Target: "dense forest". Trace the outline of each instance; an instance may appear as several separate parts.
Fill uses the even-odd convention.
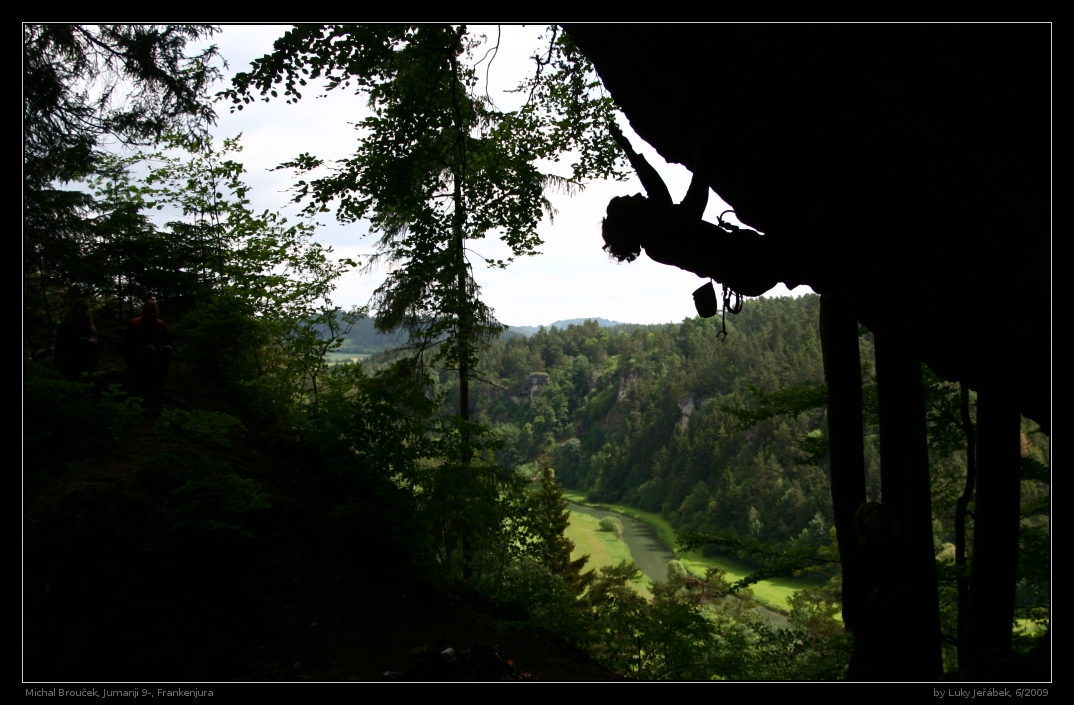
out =
[[[719,528],[785,543],[804,532],[817,515],[830,527],[830,499],[822,458],[808,465],[798,447],[823,433],[823,408],[794,416],[773,418],[747,430],[735,412],[757,402],[750,388],[774,392],[802,385],[823,383],[816,320],[817,297],[751,300],[729,326],[726,340],[718,340],[719,323],[699,318],[672,325],[625,332],[598,329],[592,324],[542,332],[526,339],[507,341],[488,350],[487,364],[508,391],[529,378],[519,370],[549,375],[532,403],[514,404],[509,391],[495,398],[483,414],[507,439],[504,453],[526,454],[526,442],[514,442],[515,436],[534,437],[529,447],[551,454],[564,485],[588,492],[594,500],[629,504],[664,514],[682,526]]]
[[[832,526],[823,402],[824,382],[817,325],[817,296],[753,300],[728,325],[729,335],[721,341],[719,322],[697,318],[675,325],[604,329],[591,322],[493,343],[481,361],[496,384],[486,385],[477,404],[480,419],[503,435],[505,446],[497,459],[509,467],[548,455],[564,485],[590,493],[594,501],[621,502],[666,515],[682,527],[718,529],[754,535],[765,541],[791,544],[812,526]],[[951,435],[951,419],[944,414],[958,388],[932,377],[929,403],[934,405],[932,442],[938,518],[944,514],[942,503],[951,501],[949,486],[965,469],[965,450]],[[871,426],[865,429],[868,496],[880,497],[875,407]],[[1047,464],[1047,440],[1027,420],[1023,437],[1024,453],[1032,463]],[[860,343],[867,379],[872,369],[871,333],[862,327]],[[785,400],[795,393],[806,402],[800,413]],[[779,414],[780,393],[789,411]],[[533,398],[519,399],[528,387]]]
[[[24,672],[26,680],[371,678],[404,664],[408,652],[435,624],[473,642],[512,639],[553,679],[844,679],[852,643],[839,620],[841,577],[835,535],[818,296],[748,299],[735,315],[653,326],[586,322],[507,330],[480,299],[465,243],[498,236],[516,257],[532,254],[539,242],[533,227],[550,210],[545,191],[623,174],[624,159],[611,135],[616,112],[585,56],[554,27],[521,112],[503,113],[480,97],[471,58],[480,43],[460,27],[301,26],[214,97],[240,110],[280,96],[299,101],[307,79],[322,78],[330,91],[353,83],[374,108],[356,154],[325,178],[307,153],[281,165],[298,173],[294,199],[307,210],[297,222],[250,208],[238,138],[215,144],[205,131],[213,112],[211,53],[186,57],[185,43],[214,33],[214,27],[25,25],[24,33]],[[976,396],[923,368],[945,670],[961,670],[959,617],[973,548],[973,499],[965,493],[973,456]],[[595,570],[571,555],[565,487],[596,503],[633,507],[659,515],[676,529],[680,546],[743,561],[756,575],[733,583],[717,568],[698,575],[675,569],[645,597],[631,587],[639,571],[628,562]],[[1014,669],[1032,672],[1050,616],[1049,445],[1035,424],[1023,419],[1020,553]],[[343,310],[332,301],[341,276],[371,263],[338,258],[315,240],[315,216],[326,211],[344,223],[369,222],[387,276],[368,307]],[[141,383],[124,340],[151,298],[174,339],[175,358],[163,389]],[[873,334],[859,325],[867,495],[882,500]],[[780,575],[807,577],[813,586],[792,600],[788,629],[776,629],[750,609],[750,582]],[[63,331],[82,326],[94,348],[73,367],[63,348]],[[570,152],[575,160],[570,179],[542,173],[535,164]],[[438,661],[408,677],[438,680],[461,676]],[[107,96],[124,79],[138,88],[120,108]],[[489,677],[523,677],[497,656]],[[350,653],[360,666],[338,666],[327,650]],[[130,148],[118,156],[104,147],[111,136]],[[96,100],[78,81],[102,81]],[[164,209],[175,218],[163,224],[150,215]],[[387,642],[404,658],[383,655]]]
[[[565,486],[586,493],[590,501],[633,506],[663,515],[677,528],[730,539],[704,548],[709,552],[730,554],[761,569],[778,562],[753,549],[758,542],[785,554],[809,547],[821,557],[834,538],[824,406],[824,382],[817,325],[818,296],[747,300],[741,313],[729,321],[725,338],[716,319],[689,319],[677,325],[601,329],[594,321],[493,343],[482,360],[490,380],[477,401],[478,416],[503,439],[496,461],[509,468],[544,460],[551,462]],[[955,576],[956,504],[964,489],[967,461],[964,431],[958,426],[959,388],[936,378],[926,369],[935,552],[948,580]],[[1047,483],[1048,440],[1031,421],[1023,420],[1023,529],[1017,616],[1023,620],[1048,619]],[[863,326],[859,339],[866,383],[866,482],[870,499],[881,499],[872,335]],[[949,665],[954,664],[956,594],[953,587],[944,593]],[[838,601],[839,572],[817,560],[807,571],[835,580],[827,588],[828,598]],[[975,396],[968,397],[971,420]]]

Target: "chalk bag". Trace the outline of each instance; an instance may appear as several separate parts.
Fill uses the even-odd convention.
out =
[[[717,297],[711,280],[693,292],[693,297],[698,315],[704,318],[709,318],[716,315],[718,311]]]

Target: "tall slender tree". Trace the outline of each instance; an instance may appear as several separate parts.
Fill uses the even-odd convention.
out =
[[[275,42],[273,53],[253,62],[250,72],[236,75],[232,89],[224,93],[238,110],[256,100],[250,93],[259,91],[264,101],[277,97],[280,84],[288,101],[300,99],[308,80],[323,79],[326,91],[352,87],[367,100],[369,115],[356,124],[361,136],[355,154],[334,164],[330,175],[296,182],[295,202],[305,203],[309,215],[334,209],[343,224],[366,220],[377,239],[377,255],[369,261],[388,265],[388,276],[372,297],[376,325],[381,331],[406,330],[421,371],[430,359],[458,372],[460,399],[457,415],[441,429],[458,434],[457,457],[451,460],[468,477],[474,454],[470,391],[480,348],[503,329],[482,299],[473,273],[472,256],[493,267],[505,267],[516,257],[536,254],[542,242],[534,229],[543,216],[554,214],[545,192],[557,188],[569,192],[582,187],[586,178],[620,174],[619,157],[607,127],[615,121],[612,102],[599,94],[599,80],[568,39],[552,28],[547,51],[538,57],[533,78],[518,88],[529,91],[529,100],[521,110],[504,112],[478,91],[479,75],[473,59],[482,42],[462,26],[344,25],[320,26],[300,25]],[[469,243],[494,233],[512,252],[506,260],[485,259],[472,250]],[[536,164],[573,150],[577,156],[570,178],[542,171]],[[305,174],[326,165],[323,160],[304,153],[280,166]],[[463,554],[480,528],[473,526],[458,530]],[[475,513],[463,507],[443,511],[464,524]],[[495,47],[485,50],[489,61]]]
[[[254,62],[250,73],[238,74],[228,95],[240,110],[257,88],[265,98],[277,96],[276,85],[283,82],[288,100],[298,100],[308,79],[325,78],[327,91],[352,85],[367,97],[371,114],[357,126],[364,135],[353,157],[336,163],[331,176],[297,183],[295,201],[306,202],[309,213],[322,211],[338,200],[337,219],[348,224],[366,218],[378,237],[379,258],[391,267],[386,280],[373,297],[377,326],[382,330],[406,329],[417,349],[439,344],[438,358],[458,369],[461,397],[459,416],[465,424],[470,420],[469,384],[479,344],[500,332],[491,311],[479,298],[471,264],[469,242],[496,231],[515,257],[535,254],[541,242],[534,229],[543,214],[553,215],[546,190],[580,188],[585,177],[615,174],[616,156],[605,128],[614,120],[611,102],[588,95],[596,80],[570,82],[589,68],[565,38],[552,36],[549,52],[537,66],[550,69],[530,82],[531,101],[520,111],[502,112],[476,90],[479,80],[472,58],[480,43],[463,27],[441,26],[300,26],[277,41],[274,53]],[[582,155],[569,179],[542,172],[534,163],[574,148]],[[306,173],[323,165],[323,161],[305,153],[283,165]],[[580,125],[561,120],[568,104],[583,119]],[[511,260],[485,261],[492,266],[505,267]]]

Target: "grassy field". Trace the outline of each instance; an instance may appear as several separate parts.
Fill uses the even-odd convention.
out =
[[[724,570],[729,582],[738,581],[751,573],[755,570],[726,556],[708,557],[697,551],[683,552],[675,549],[677,544],[674,530],[669,522],[658,514],[623,505],[611,504],[600,504],[602,508],[632,517],[653,527],[662,541],[673,549],[688,571],[700,577],[704,576],[706,570],[711,567],[718,567]],[[790,609],[787,599],[796,592],[813,584],[807,581],[790,578],[761,581],[752,586],[753,595],[758,601],[774,610],[785,613]],[[564,489],[564,496],[570,501],[580,504],[588,504],[584,494]]]
[[[331,352],[326,355],[329,364],[332,365],[348,362],[356,362],[364,359],[370,357],[370,353],[351,353]]]
[[[574,543],[575,547],[571,554],[571,560],[576,559],[583,555],[588,555],[587,569],[598,569],[602,567],[617,565],[624,560],[632,560],[628,546],[611,532],[599,531],[599,520],[584,513],[570,512],[570,524],[565,532],[567,537]],[[633,584],[637,592],[648,599],[652,597],[650,580],[643,573],[641,579]]]
[[[1044,633],[1045,627],[1034,622],[1028,619],[1015,619],[1016,624],[1013,631],[1017,634],[1024,634],[1032,636],[1038,636]]]

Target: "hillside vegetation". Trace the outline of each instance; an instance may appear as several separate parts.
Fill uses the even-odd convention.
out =
[[[221,30],[207,25],[24,25],[23,640],[26,681],[362,680],[516,679],[833,680],[846,676],[852,641],[840,622],[841,574],[833,536],[827,428],[816,297],[747,299],[737,315],[653,326],[589,320],[510,333],[481,298],[473,267],[498,267],[539,252],[538,225],[555,212],[548,194],[628,175],[615,105],[572,38],[550,26],[534,70],[516,89],[530,98],[516,111],[502,111],[479,89],[495,51],[488,38],[453,25],[296,25],[214,96],[216,47],[189,56],[184,46]],[[213,141],[214,105],[238,110],[335,90],[356,90],[366,109],[352,155],[331,164],[309,153],[269,157],[291,172],[298,219],[252,209],[239,137]],[[925,370],[934,537],[946,640],[951,645],[973,545],[973,504],[959,505],[974,435],[975,395]],[[1038,427],[1023,423],[1017,648],[1025,653],[1050,620],[1049,447]],[[564,488],[648,520],[679,553],[662,580],[645,581],[617,538],[622,522],[572,523]],[[872,333],[860,327],[867,491],[879,492]],[[360,263],[317,241],[318,220],[329,214],[372,240]],[[340,307],[335,295],[342,276],[379,267],[385,276],[367,306]],[[781,630],[759,614],[749,595],[791,579],[801,590],[768,595],[790,624]],[[504,259],[480,259],[484,239],[497,239]]]

